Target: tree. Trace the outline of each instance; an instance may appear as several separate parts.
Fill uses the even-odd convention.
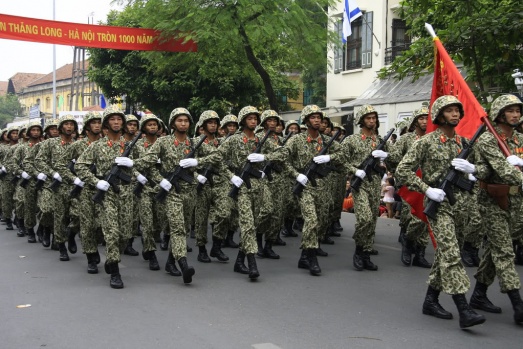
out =
[[[7,123],[12,122],[15,117],[21,115],[21,106],[18,99],[16,95],[12,94],[7,94],[3,96],[0,96],[0,127],[5,127]]]
[[[433,69],[434,50],[432,40],[424,27],[425,22],[432,24],[445,47],[454,60],[463,64],[467,73],[467,79],[472,86],[473,92],[479,97],[485,97],[493,89],[507,92],[515,90],[514,81],[511,77],[512,69],[523,68],[523,42],[520,35],[523,30],[523,11],[518,0],[403,0],[400,9],[400,17],[405,20],[409,28],[408,33],[415,41],[408,50],[394,60],[390,66],[382,69],[378,75],[383,78],[391,74],[400,79],[410,76],[415,79]]]

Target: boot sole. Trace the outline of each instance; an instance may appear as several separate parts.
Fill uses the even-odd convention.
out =
[[[98,274],[98,269],[94,270],[89,270],[87,271],[89,275],[90,274]]]
[[[248,275],[249,273],[248,269],[243,270],[239,269],[236,269],[235,267],[234,272],[239,273],[244,275]]]
[[[483,324],[486,320],[486,318],[482,317],[480,317],[475,320],[470,322],[471,323],[462,323],[460,320],[460,328],[466,328],[481,324]]]
[[[483,311],[485,312],[498,314],[502,313],[502,309],[498,307],[498,308],[491,309],[493,308],[487,308],[481,305],[476,304],[471,302],[470,304],[471,308]]]
[[[423,309],[422,308],[422,313],[425,315],[427,315],[442,319],[450,320],[453,319],[453,316],[450,312],[449,315],[439,315],[429,310]]]
[[[195,269],[191,267],[190,267],[182,273],[183,277],[183,282],[186,284],[188,284],[192,282],[192,277],[193,277],[195,273]]]
[[[123,289],[124,287],[123,283],[122,285],[116,285],[110,284],[110,287],[114,289]]]

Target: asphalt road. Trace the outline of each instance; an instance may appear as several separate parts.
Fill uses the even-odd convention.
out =
[[[189,262],[197,269],[192,285],[184,285],[182,280],[162,272],[168,253],[158,251],[162,271],[149,271],[147,263],[140,257],[123,256],[120,268],[125,287],[121,290],[112,289],[101,264],[99,275],[86,274],[86,257],[79,252],[68,262],[59,262],[58,252],[44,248],[39,244],[28,244],[25,238],[17,238],[16,231],[5,231],[5,225],[0,225],[0,320],[0,348],[254,348],[258,349],[331,348],[523,348],[522,327],[514,324],[512,311],[508,297],[500,293],[497,283],[489,290],[489,298],[504,309],[502,314],[485,314],[488,322],[468,330],[459,330],[457,311],[450,296],[441,295],[441,304],[455,315],[453,320],[442,320],[423,315],[421,309],[426,289],[427,269],[403,266],[399,260],[400,247],[397,241],[399,229],[397,220],[379,218],[375,245],[380,254],[371,259],[380,267],[377,272],[357,272],[352,267],[354,215],[344,213],[342,221],[344,230],[334,246],[324,246],[330,257],[319,259],[323,274],[314,278],[306,270],[297,269],[299,238],[286,238],[287,246],[274,248],[283,257],[279,260],[257,260],[261,275],[257,282],[250,282],[246,276],[232,272],[233,262],[204,264],[196,262],[196,252],[189,253]],[[238,250],[223,249],[233,261]],[[432,260],[431,246],[427,251],[427,259]],[[475,270],[468,268],[470,278]],[[137,241],[134,248],[142,248]],[[517,266],[521,276],[523,267]],[[27,304],[31,306],[23,308],[16,307]]]

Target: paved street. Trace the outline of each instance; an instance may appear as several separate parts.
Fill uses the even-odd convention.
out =
[[[441,320],[421,314],[421,307],[425,293],[428,270],[415,267],[406,268],[399,261],[398,220],[379,219],[375,246],[380,254],[371,258],[380,267],[378,272],[356,272],[352,267],[354,215],[344,213],[342,223],[344,230],[334,246],[324,246],[330,257],[318,259],[324,274],[320,277],[310,276],[308,272],[297,268],[299,238],[287,238],[287,246],[274,248],[282,257],[279,261],[257,259],[261,275],[257,282],[250,282],[246,276],[232,272],[233,262],[204,264],[196,261],[196,251],[189,254],[190,263],[197,269],[192,285],[184,285],[181,278],[176,278],[162,272],[168,253],[158,251],[162,271],[149,271],[147,262],[140,257],[123,256],[120,270],[126,287],[121,290],[111,289],[102,264],[98,275],[86,274],[86,257],[80,253],[71,256],[71,262],[59,262],[58,252],[43,248],[40,244],[28,244],[25,238],[16,238],[16,231],[5,231],[5,225],[0,225],[0,274],[0,311],[2,322],[0,326],[0,348],[227,348],[287,349],[312,348],[522,348],[521,334],[523,329],[513,323],[513,314],[508,297],[500,293],[497,283],[489,290],[490,300],[503,308],[503,314],[486,314],[487,323],[465,331],[459,329],[456,309],[450,296],[442,295],[441,304],[454,314],[454,320]],[[233,261],[238,250],[223,249]],[[427,251],[427,259],[434,259],[431,246]],[[138,240],[134,248],[142,250]],[[16,308],[26,303],[31,307]],[[467,269],[471,278],[474,269]],[[517,266],[521,276],[523,267]]]

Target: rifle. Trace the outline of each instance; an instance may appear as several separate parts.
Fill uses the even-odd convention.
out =
[[[379,163],[382,162],[378,159],[373,157],[371,153],[362,163],[358,168],[362,170],[366,173],[366,177],[371,180],[373,172],[377,173],[378,175],[383,176],[385,172],[385,168]],[[394,132],[395,128],[391,128],[379,144],[375,150],[383,150],[388,140]],[[355,175],[351,178],[351,188],[357,191],[361,185],[364,180],[359,177]]]
[[[320,166],[320,164],[315,163],[312,158],[305,169],[303,173],[308,179],[315,188],[317,185],[316,178],[324,178],[328,176],[332,169],[327,169],[326,166]],[[322,148],[318,154],[313,157],[327,154],[329,149],[341,132],[339,129],[331,138]],[[296,196],[300,197],[303,190],[305,186],[298,182],[294,186],[292,191]]]
[[[281,173],[282,172],[282,168],[281,167],[276,165],[273,161],[268,161],[265,165],[262,171],[263,172],[264,172],[268,180],[272,182],[273,178],[272,174],[273,170],[277,172],[277,173]],[[293,132],[289,132],[289,133],[282,141],[281,147],[282,145],[283,147],[286,143],[294,133]]]
[[[190,184],[194,181],[194,177],[187,169],[177,165],[174,170],[174,171],[168,174],[165,179],[167,180],[174,186],[177,193],[180,193],[181,189],[179,182],[180,179]],[[194,158],[197,150],[203,143],[207,137],[207,135],[203,135],[200,140],[197,144],[183,159]],[[155,197],[156,201],[164,202],[169,192],[160,187],[160,191],[158,193]]]
[[[455,186],[464,190],[471,191],[475,183],[463,177],[462,173],[458,171],[453,167],[451,166],[448,172],[438,187],[440,189],[444,190],[450,205],[454,205],[456,202],[452,186]],[[477,130],[469,143],[462,140],[464,147],[456,158],[463,159],[467,159],[471,152],[474,144],[481,134],[485,125],[481,125]],[[430,218],[435,219],[440,203],[429,199],[423,213]]]
[[[251,162],[247,159],[246,163],[245,163],[239,176],[243,181],[246,187],[250,189],[251,187],[250,177],[258,178],[262,178],[262,172],[254,168]],[[260,153],[263,145],[266,141],[273,131],[268,130],[264,137],[258,144],[253,152],[254,153]],[[231,189],[229,192],[228,196],[236,200],[239,192],[240,188],[233,184]]]
[[[208,183],[212,186],[214,184],[213,179],[213,175],[218,175],[219,173],[212,167],[214,166],[209,165],[204,168],[204,169],[200,174],[205,177],[207,178],[206,184],[207,183]],[[198,184],[196,188],[197,192],[197,193],[201,193],[202,190],[205,184],[199,183]]]
[[[71,198],[75,198],[78,197],[81,192],[83,188],[83,187],[76,185],[75,185],[73,189],[70,192],[70,196]],[[93,162],[93,164],[91,164],[90,169],[91,173],[96,174],[96,166]],[[76,175],[76,174],[74,170],[74,163],[70,162],[73,164],[72,170],[70,166],[69,168],[72,173]]]
[[[104,180],[108,182],[112,186],[115,193],[121,192],[117,184],[120,180],[125,183],[129,184],[131,181],[131,177],[122,171],[122,169],[117,164],[113,164],[111,169],[109,173]],[[135,137],[126,147],[124,151],[121,155],[123,157],[128,157],[132,149],[136,143],[141,137],[142,133],[140,130]],[[102,203],[104,199],[106,191],[98,189],[96,193],[92,198],[93,201],[97,203]]]

